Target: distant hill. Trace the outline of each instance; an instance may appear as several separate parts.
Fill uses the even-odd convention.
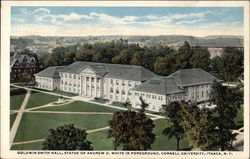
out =
[[[239,36],[219,35],[214,35],[203,37],[199,37],[180,35],[172,35],[150,36],[135,36],[137,35],[131,36],[114,35],[106,36],[90,36],[74,37],[68,36],[64,37],[52,36],[39,36],[31,35],[29,36],[24,36],[21,38],[25,39],[29,39],[35,42],[36,43],[56,42],[65,43],[75,43],[96,42],[104,42],[114,40],[118,40],[122,39],[124,40],[128,40],[128,43],[138,43],[142,45],[143,46],[155,46],[160,44],[162,45],[175,46],[173,47],[182,45],[185,41],[189,42],[191,46],[196,46],[213,47],[217,48],[229,46],[234,47],[244,47],[244,43],[243,36]],[[20,37],[14,36],[12,36],[11,39],[16,39]]]

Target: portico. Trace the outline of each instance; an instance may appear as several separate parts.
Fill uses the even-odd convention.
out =
[[[102,84],[103,83],[102,80],[103,79],[101,75],[96,72],[92,69],[88,67],[87,67],[80,72],[81,86],[81,92],[80,90],[79,95],[88,97],[93,98],[97,97],[98,98],[102,97],[102,93],[103,89]]]

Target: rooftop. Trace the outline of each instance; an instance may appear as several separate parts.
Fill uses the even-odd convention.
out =
[[[89,62],[81,61],[77,61],[67,66],[59,71],[60,72],[75,73],[79,73],[84,69],[87,67],[89,67],[97,73],[102,75],[106,75],[104,76],[107,77],[122,79],[127,80],[142,81],[146,81],[154,77],[158,77],[159,76],[141,66],[129,65],[113,64],[101,63]]]
[[[18,61],[20,63],[30,63],[33,62],[31,61],[36,62],[35,58],[33,57],[27,56],[29,55],[24,55],[16,53],[14,56],[10,57],[10,64],[11,68],[14,64],[14,63]]]
[[[46,77],[55,78],[59,78],[59,72],[58,71],[66,66],[52,66],[54,67],[49,67],[42,71],[36,74],[33,75],[37,76]]]

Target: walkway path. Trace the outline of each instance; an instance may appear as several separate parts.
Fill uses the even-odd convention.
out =
[[[30,111],[26,110],[23,112],[36,113],[48,113],[63,114],[112,114],[114,113],[108,112],[73,112],[59,111]]]
[[[27,104],[29,98],[31,94],[31,92],[32,91],[28,90],[21,106],[19,110],[15,120],[11,129],[10,136],[10,144],[11,146],[13,142],[17,132],[17,130],[19,126],[23,113]]]
[[[83,96],[75,96],[71,97],[69,96],[63,95],[64,98],[70,98],[74,100],[82,101],[87,102],[94,104],[95,104],[108,107],[122,110],[128,110],[128,108],[123,108],[116,106],[111,105],[103,103],[101,103],[95,102],[90,100],[92,99],[81,97]],[[31,90],[44,93],[51,94],[49,95],[62,96],[60,95],[55,93],[44,91],[31,88],[29,88],[25,87],[12,84],[10,85],[12,86],[25,89],[30,90]],[[146,113],[146,115],[148,115],[161,118],[165,118],[164,116],[152,114],[150,113]]]

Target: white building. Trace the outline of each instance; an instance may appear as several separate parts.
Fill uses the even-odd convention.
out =
[[[209,100],[209,95],[213,81],[218,79],[210,74],[200,69],[192,69],[180,70],[167,77],[161,77],[146,69],[141,66],[127,65],[111,64],[88,62],[75,62],[63,68],[61,67],[50,67],[41,72],[36,75],[36,80],[38,84],[38,88],[49,90],[59,89],[66,92],[76,93],[80,96],[91,98],[101,98],[118,102],[130,102],[133,107],[140,108],[140,102],[139,98],[142,97],[144,101],[148,103],[149,105],[148,109],[154,111],[160,111],[162,105],[170,102],[171,101],[181,100],[199,102]],[[52,72],[50,76],[46,76],[51,72]]]
[[[55,67],[50,67],[36,74],[34,74],[37,85],[35,86],[40,89],[51,90],[49,91],[55,90],[59,90],[60,80],[59,73],[58,71],[63,68],[65,67],[63,66],[53,66]]]

